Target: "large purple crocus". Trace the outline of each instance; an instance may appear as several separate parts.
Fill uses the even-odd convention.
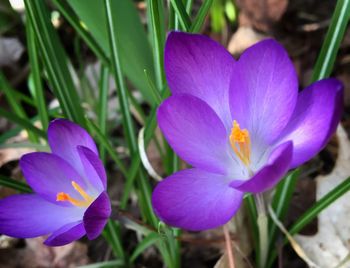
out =
[[[18,194],[0,200],[0,233],[19,238],[29,238],[51,234],[44,243],[49,246],[59,246],[67,244],[82,237],[86,234],[89,239],[95,239],[102,231],[111,212],[111,208],[109,198],[106,192],[106,174],[94,142],[88,133],[81,127],[67,120],[57,119],[50,123],[48,131],[48,139],[52,153],[37,152],[24,155],[20,160],[20,165],[27,182],[33,190],[34,194]]]
[[[189,230],[201,230],[213,228],[225,224],[233,216],[240,206],[245,192],[260,193],[272,188],[289,169],[297,167],[310,159],[324,147],[339,122],[342,108],[342,84],[334,79],[327,79],[314,83],[299,93],[297,75],[292,63],[283,47],[273,40],[264,40],[246,50],[237,61],[219,44],[204,36],[177,32],[173,32],[168,35],[165,50],[165,66],[166,76],[172,95],[161,104],[158,111],[158,123],[168,142],[178,155],[193,167],[173,174],[157,185],[152,198],[153,206],[157,215],[167,224]]]

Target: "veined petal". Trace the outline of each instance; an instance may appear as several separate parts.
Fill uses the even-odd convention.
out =
[[[269,144],[276,139],[288,122],[293,112],[297,100],[298,86],[297,76],[292,63],[283,47],[273,40],[264,40],[246,50],[241,56],[238,62],[236,62],[232,76],[230,87],[230,106],[232,118],[238,122],[242,128],[246,128],[251,135],[252,141],[258,139],[258,142]]]
[[[83,211],[75,207],[65,207],[57,205],[47,201],[41,197],[35,194],[20,194],[18,195],[13,195],[0,200],[0,233],[10,236],[20,238],[30,238],[48,234],[56,230],[69,223],[81,220],[83,216]]]
[[[227,127],[230,128],[232,122],[230,116],[228,101],[228,97],[230,78],[233,66],[235,62],[233,58],[225,48],[216,42],[205,36],[196,34],[191,34],[180,32],[170,32],[166,42],[164,59],[166,76],[168,84],[173,94],[190,94],[199,98],[207,102],[218,115]]]
[[[50,123],[48,130],[48,141],[51,148],[52,153],[57,155],[64,159],[69,163],[83,176],[84,174],[84,170],[77,150],[77,146],[83,146],[88,148],[92,151],[98,156],[98,151],[95,144],[93,140],[86,130],[76,124],[64,119],[56,119]]]
[[[177,172],[158,184],[153,193],[152,198],[152,202],[155,212],[161,220],[170,225],[188,230],[196,231],[214,228],[224,224],[232,218],[240,206],[243,197],[243,193],[230,187],[227,177],[216,174],[210,173],[197,169],[188,169]]]
[[[100,235],[104,228],[111,213],[111,206],[109,198],[107,192],[102,192],[88,208],[85,213],[83,218],[85,230],[86,230],[87,236],[91,241],[96,238]]]
[[[70,223],[62,227],[54,232],[45,240],[44,244],[48,246],[62,246],[70,243],[74,241],[79,239],[84,236],[86,232],[85,231],[82,221],[78,221],[80,222],[76,222]]]
[[[263,192],[270,189],[278,183],[283,177],[287,172],[290,167],[293,151],[293,145],[291,140],[280,145],[272,151],[268,160],[267,164],[260,169],[253,177],[248,180],[235,180],[230,183],[230,186],[238,190],[246,192],[254,193],[258,193]]]
[[[85,178],[88,182],[90,184],[99,192],[106,190],[107,184],[107,178],[105,170],[102,162],[96,154],[88,148],[83,146],[78,146],[77,148],[84,170],[85,174]]]
[[[81,199],[81,197],[74,189],[72,186],[72,181],[74,181],[80,185],[84,190],[87,190],[85,182],[77,172],[64,160],[58,156],[50,153],[40,152],[25,154],[20,160],[20,166],[26,180],[34,191],[49,201],[62,205],[69,204],[66,202],[56,202],[57,194],[60,192],[64,192],[75,198]]]
[[[234,163],[230,157],[228,151],[228,140],[225,128],[220,119],[207,103],[200,99],[191,95],[184,94],[172,96],[165,100],[159,107],[157,116],[159,126],[170,145],[182,159],[195,167],[210,171],[224,174]]]
[[[281,134],[278,143],[282,143],[288,140],[293,140],[293,158],[291,167],[297,167],[310,159],[320,151],[324,147],[335,130],[340,120],[343,104],[343,86],[337,79],[326,79],[314,83],[305,89],[299,94],[296,108],[290,121],[285,129]]]

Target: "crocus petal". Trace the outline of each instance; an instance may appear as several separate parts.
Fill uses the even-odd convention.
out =
[[[70,243],[74,241],[79,239],[84,236],[86,232],[85,231],[82,221],[71,223],[70,223],[62,227],[54,232],[45,240],[44,244],[48,246],[62,246]]]
[[[258,193],[263,192],[270,189],[278,183],[288,171],[292,159],[293,149],[293,143],[290,141],[280,145],[273,150],[268,160],[267,165],[260,169],[253,177],[248,180],[235,180],[230,183],[230,186],[238,190],[246,192],[254,193]]]
[[[0,233],[19,238],[30,238],[48,234],[71,222],[75,222],[82,219],[83,214],[83,210],[73,207],[67,207],[59,206],[47,201],[36,194],[21,194],[19,195],[14,195],[0,200]]]
[[[170,145],[182,159],[195,167],[218,173],[225,173],[232,160],[229,156],[228,151],[228,140],[225,128],[217,115],[205,102],[198,98],[191,95],[177,95],[170,97],[160,105],[157,116],[159,126]]]
[[[231,119],[229,115],[228,97],[230,77],[234,63],[234,59],[224,47],[207,37],[202,35],[179,32],[171,32],[167,39],[165,47],[165,69],[167,81],[171,91],[174,94],[182,93],[194,95],[207,102],[216,112],[225,124],[231,125]]]
[[[326,79],[314,83],[304,90],[299,94],[296,108],[290,121],[286,128],[281,134],[280,143],[290,140],[293,140],[293,158],[291,167],[295,167],[302,164],[307,161],[320,151],[325,145],[335,130],[340,120],[342,109],[343,91],[341,82],[335,79]]]
[[[71,182],[74,181],[80,185],[86,191],[86,185],[84,181],[76,171],[64,160],[58,156],[53,154],[42,152],[36,152],[24,155],[20,160],[20,166],[26,180],[34,191],[49,201],[64,205],[69,203],[67,202],[56,202],[56,197],[59,192],[63,192],[68,194],[75,198],[81,199],[81,197],[74,189]]]
[[[238,122],[242,128],[247,128],[251,135],[252,142],[257,139],[261,142],[268,144],[275,139],[287,124],[291,116],[295,106],[297,98],[298,86],[297,76],[292,63],[283,47],[273,40],[265,40],[247,49],[242,55],[239,60],[235,65],[230,86],[230,106],[232,118]]]
[[[88,148],[83,146],[78,146],[77,149],[84,168],[85,176],[84,176],[86,180],[88,180],[89,185],[90,184],[99,192],[106,190],[107,185],[107,179],[105,170],[102,162],[96,154]]]
[[[188,169],[177,172],[158,184],[153,193],[152,200],[153,208],[160,219],[169,225],[189,230],[196,231],[214,228],[224,224],[234,215],[240,206],[243,197],[243,193],[230,187],[227,177],[216,174],[210,173],[197,169]]]
[[[83,176],[84,170],[76,147],[80,145],[88,148],[98,155],[98,151],[95,144],[93,140],[86,130],[82,128],[78,125],[64,119],[56,119],[50,123],[48,130],[48,141],[51,148],[52,153],[57,155],[64,159],[69,163]]]
[[[97,238],[103,230],[104,227],[111,213],[111,206],[109,198],[107,192],[102,192],[90,206],[89,206],[84,215],[83,221],[87,236],[91,240]]]

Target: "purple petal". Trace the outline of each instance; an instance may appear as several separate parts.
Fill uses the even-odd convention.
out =
[[[288,140],[293,140],[293,158],[291,166],[296,167],[302,164],[310,159],[320,151],[326,144],[338,125],[342,113],[343,91],[341,82],[335,79],[326,79],[314,83],[304,90],[299,94],[296,108],[290,121],[286,128],[282,133],[279,143],[282,143]]]
[[[188,230],[196,231],[214,228],[224,224],[232,218],[240,206],[243,197],[243,193],[230,187],[227,177],[216,174],[210,173],[197,169],[188,169],[177,172],[158,184],[153,193],[152,202],[154,210],[161,220],[170,225]]]
[[[19,195],[14,195],[0,200],[0,233],[10,236],[20,238],[30,238],[48,234],[71,222],[75,222],[81,220],[83,215],[83,210],[73,207],[67,207],[59,206],[47,201],[36,194],[23,194]]]
[[[246,192],[254,193],[258,193],[263,192],[270,189],[276,185],[283,177],[287,172],[290,166],[291,161],[293,152],[293,145],[291,141],[285,143],[280,145],[274,149],[270,156],[266,165],[256,173],[253,177],[248,180],[235,180],[230,183],[230,186],[238,190]]]
[[[107,192],[102,192],[96,200],[89,206],[84,215],[83,222],[84,220],[84,226],[88,237],[91,241],[96,238],[100,235],[104,228],[111,213],[111,206],[109,198]]]
[[[291,116],[295,106],[297,98],[298,86],[297,76],[292,63],[283,47],[273,40],[264,40],[246,50],[235,65],[230,86],[230,106],[232,118],[238,122],[242,128],[246,128],[251,134],[252,138],[252,142],[259,137],[259,141],[268,144],[275,139],[287,124]]]
[[[173,94],[183,93],[193,95],[207,102],[218,115],[226,125],[231,126],[231,121],[228,102],[228,97],[230,77],[234,63],[234,59],[225,48],[216,42],[205,36],[196,34],[191,34],[180,32],[170,32],[166,42],[164,59],[166,76],[168,84]]]
[[[70,223],[62,227],[54,232],[45,240],[44,244],[48,246],[62,246],[70,243],[74,241],[79,239],[84,236],[86,232],[85,231],[83,223],[81,221],[77,222]]]
[[[83,146],[88,148],[98,155],[98,151],[95,144],[93,140],[86,130],[76,124],[64,119],[56,119],[50,123],[48,130],[48,141],[51,148],[52,153],[56,154],[64,159],[69,163],[83,176],[84,174],[84,170],[77,150],[77,146]]]
[[[68,202],[56,202],[56,197],[59,192],[64,192],[75,198],[81,199],[81,196],[76,192],[72,186],[72,181],[74,181],[80,185],[84,190],[87,190],[85,182],[75,170],[64,160],[58,156],[53,154],[42,152],[38,152],[34,153],[30,153],[23,156],[20,160],[20,166],[26,180],[34,191],[46,199],[52,202],[63,205],[68,204]]]
[[[100,192],[106,190],[107,184],[106,186],[107,180],[106,173],[102,162],[96,154],[88,148],[83,146],[78,146],[77,148],[83,167],[84,167],[85,177],[88,181],[94,188]]]
[[[191,95],[177,95],[170,97],[160,105],[157,116],[159,126],[170,145],[182,159],[195,167],[218,173],[225,173],[232,162],[228,152],[228,139],[225,128],[219,118],[211,108],[205,102],[198,98]]]

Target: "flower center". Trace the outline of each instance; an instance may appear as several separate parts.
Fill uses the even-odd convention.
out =
[[[250,164],[250,148],[251,146],[250,137],[249,133],[247,129],[242,130],[236,120],[233,121],[233,126],[231,130],[231,133],[229,137],[230,143],[233,150],[238,157],[243,163],[247,168]]]
[[[87,207],[94,201],[93,197],[92,197],[85,192],[75,181],[72,181],[71,183],[74,189],[81,195],[82,199],[83,200],[80,200],[73,198],[68,194],[63,192],[59,192],[57,195],[57,197],[56,201],[67,201],[74,205],[74,206],[83,207]]]

